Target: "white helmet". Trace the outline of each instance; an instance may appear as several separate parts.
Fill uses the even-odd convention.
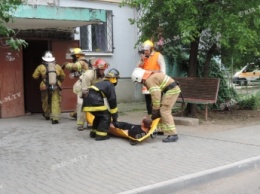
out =
[[[141,83],[141,82],[143,78],[143,76],[146,71],[144,69],[140,68],[135,68],[133,72],[132,73],[132,77],[131,77],[133,82],[137,82]]]
[[[51,54],[51,51],[46,51],[43,56],[42,59],[47,62],[51,62],[55,61],[55,57],[54,59],[52,52]]]

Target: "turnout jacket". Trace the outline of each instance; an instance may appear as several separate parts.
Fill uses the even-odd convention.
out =
[[[85,57],[81,56],[83,57],[79,57],[75,63],[67,63],[65,66],[65,68],[69,70],[70,71],[75,71],[80,73],[81,74],[88,69],[89,66]]]
[[[46,86],[47,81],[46,79],[47,75],[46,77],[47,70],[46,66],[44,64],[40,64],[35,70],[33,74],[32,73],[32,77],[35,79],[37,79],[41,78],[42,80],[40,84],[40,90],[42,91],[47,89],[47,84]],[[58,85],[60,89],[61,87],[61,83],[64,79],[65,78],[65,74],[61,67],[59,67],[61,66],[57,64],[56,63],[55,68],[57,79],[57,85]]]
[[[105,79],[104,81],[98,82],[93,85],[89,87],[88,95],[87,96],[83,98],[83,111],[86,112],[104,111],[110,109],[110,113],[112,114],[112,118],[115,120],[117,119],[118,115],[117,100],[116,96],[115,87],[110,81]],[[105,105],[104,100],[104,98],[106,98],[109,106],[109,108]]]
[[[97,69],[89,69],[91,70],[87,70],[82,76],[82,89],[86,89],[90,87],[92,85],[103,80],[104,80],[104,78],[98,77],[97,72],[98,74],[97,70],[98,71]]]
[[[89,87],[94,84],[103,80],[104,80],[104,78],[98,77],[97,72],[99,70],[95,69],[89,69],[85,71],[80,78],[74,85],[73,88],[73,92],[77,94],[79,94],[79,96],[82,96],[82,91],[84,90],[88,90]]]
[[[162,96],[162,93],[166,93],[167,91],[167,95],[173,94],[171,95],[177,94],[181,92],[180,88],[176,85],[175,87],[168,87],[175,83],[175,80],[163,73],[151,73],[149,77],[145,80],[144,84],[148,89],[151,95],[153,105],[153,109],[156,110],[160,109],[161,100]]]

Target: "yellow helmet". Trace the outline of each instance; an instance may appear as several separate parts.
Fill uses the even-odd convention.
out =
[[[77,57],[84,56],[85,56],[85,55],[80,48],[75,48],[71,50],[71,56],[74,55]]]
[[[118,78],[120,78],[120,75],[118,70],[114,68],[110,70],[105,76],[105,78],[109,80],[109,81],[115,85],[117,84]]]
[[[143,50],[148,50],[153,49],[154,45],[152,41],[148,40],[146,40],[143,44]]]

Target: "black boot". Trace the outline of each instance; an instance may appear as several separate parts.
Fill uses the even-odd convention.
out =
[[[169,135],[167,138],[163,139],[163,142],[167,143],[168,142],[176,142],[178,139],[178,135],[177,134],[175,135]]]
[[[92,129],[92,126],[89,125],[88,124],[86,129]]]
[[[160,131],[158,131],[157,134],[159,136],[163,136],[164,134],[164,132]]]
[[[58,124],[60,122],[57,120],[52,120],[52,124]]]
[[[47,120],[50,120],[50,117],[44,115],[46,114],[42,113],[43,117]]]
[[[104,136],[102,136],[96,135],[95,140],[98,141],[106,140],[110,138],[108,135]]]
[[[134,140],[130,140],[130,145],[135,145],[139,143],[138,141]]]
[[[78,125],[77,130],[79,131],[83,131],[84,129],[83,125]]]
[[[95,138],[96,136],[96,132],[94,131],[90,131],[90,135],[89,133],[90,138]]]

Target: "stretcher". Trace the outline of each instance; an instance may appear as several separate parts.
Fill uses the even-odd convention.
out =
[[[143,136],[140,134],[141,135],[137,137],[139,138],[134,138],[128,135],[129,134],[122,129],[118,128],[110,128],[108,132],[109,133],[115,136],[129,139],[131,145],[135,145],[140,142],[148,138],[148,137],[155,138],[157,130],[157,126],[160,120],[160,118],[158,118],[152,121],[151,127],[148,133]],[[86,119],[88,123],[92,124],[95,116],[88,112],[86,112]]]

